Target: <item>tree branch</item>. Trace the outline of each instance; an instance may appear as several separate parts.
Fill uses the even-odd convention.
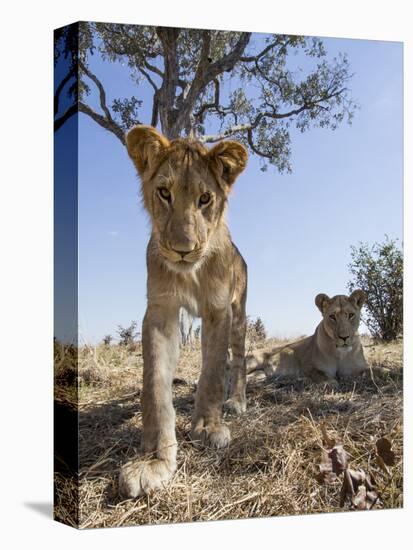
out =
[[[242,33],[237,43],[231,51],[216,62],[211,63],[209,57],[211,42],[211,31],[203,31],[203,38],[199,62],[191,85],[185,98],[182,98],[174,125],[173,134],[178,133],[178,129],[184,127],[189,128],[191,116],[195,103],[201,92],[210,82],[215,80],[223,71],[231,71],[238,61],[250,39],[251,33]]]
[[[252,33],[242,33],[237,43],[231,51],[220,59],[213,63],[209,64],[208,69],[205,74],[203,86],[204,86],[215,78],[223,72],[228,72],[232,70],[237,62],[239,61],[250,39]]]
[[[156,90],[153,97],[153,103],[151,121],[151,126],[156,127],[158,121],[159,111],[159,90]]]
[[[307,105],[301,107],[284,113],[274,113],[266,111],[257,115],[253,122],[246,123],[232,126],[220,134],[201,136],[200,141],[207,143],[211,143],[219,141],[237,133],[252,131],[257,127],[263,118],[280,119],[287,118],[298,114],[311,107]]]
[[[242,62],[247,62],[245,63],[257,61],[272,49],[278,44],[278,40],[276,40],[265,48],[258,54],[254,56],[248,56],[240,57],[239,61]]]
[[[135,50],[132,46],[134,42],[134,37],[129,34],[126,29],[131,26],[122,24],[119,25],[100,23],[99,22],[98,27],[102,28],[107,34],[112,35],[116,35],[120,39],[128,38],[128,45],[129,49],[124,48],[121,52],[112,42],[109,47],[118,55],[136,55],[141,52],[141,48],[137,45]],[[161,53],[157,51],[151,51],[150,48],[154,48],[156,40],[156,31],[154,31],[155,27],[151,28],[151,35],[150,44],[145,44],[146,53],[147,57],[154,58],[158,57]],[[123,30],[118,30],[114,27],[121,26]]]
[[[164,77],[164,73],[159,68],[154,65],[150,64],[145,58],[144,63],[145,68],[153,72],[162,78]]]
[[[118,123],[114,120],[106,103],[106,93],[101,82],[91,70],[79,60],[79,65],[81,69],[96,85],[99,91],[100,105],[104,114],[104,116],[96,112],[88,105],[80,101],[78,105],[79,112],[82,112],[91,118],[102,127],[114,134],[119,139],[124,146],[125,143],[124,131]]]
[[[195,118],[198,118],[202,124],[204,118],[203,115],[205,111],[210,109],[214,109],[218,112],[222,112],[224,108],[223,107],[222,111],[219,105],[220,101],[220,86],[219,79],[215,77],[214,82],[215,91],[214,89],[214,101],[211,103],[206,103],[202,105],[198,111],[194,113]]]
[[[177,102],[179,107],[172,132],[174,136],[179,134],[179,129],[183,127],[186,129],[188,135],[193,133],[192,121],[194,120],[194,115],[192,112],[197,98],[205,85],[203,83],[207,68],[210,62],[209,57],[211,41],[211,31],[204,30],[202,33],[202,43],[200,56],[193,80],[190,86],[186,86],[179,97]]]
[[[256,62],[264,56],[275,47],[280,45],[286,48],[293,41],[295,37],[288,37],[284,42],[281,40],[282,36],[276,36],[278,37],[261,51],[261,52],[254,56],[246,56],[240,57],[239,61],[247,63],[250,62]]]
[[[210,51],[211,43],[211,31],[202,31],[202,45],[199,62],[197,68],[194,78],[194,83],[202,80],[205,74],[210,63],[209,60]]]
[[[75,69],[73,66],[72,68],[62,80],[57,87],[54,96],[54,115],[56,116],[58,113],[59,107],[60,95],[64,87],[69,81],[71,78],[75,76]]]
[[[90,107],[82,102],[79,102],[79,112],[82,112],[90,117],[97,123],[102,127],[114,134],[121,142],[124,146],[125,144],[124,130],[112,119],[109,119],[96,112]]]
[[[162,78],[164,77],[164,73],[160,69],[154,65],[148,62],[147,59],[142,59],[140,55],[137,54],[141,54],[141,49],[137,46],[135,50],[129,46],[129,49],[120,47],[119,45],[114,45],[112,42],[110,45],[110,50],[115,54],[119,56],[125,56],[130,58],[131,54],[140,57],[140,60],[136,59],[136,66],[140,71],[144,68],[156,74]],[[104,24],[100,24],[107,34],[117,35],[120,38],[124,38],[124,34]],[[152,59],[156,58],[159,54],[158,52],[154,52],[146,51],[145,54],[148,57]]]
[[[77,103],[75,103],[69,107],[63,115],[58,118],[54,120],[54,132],[55,132],[70,118],[78,112],[78,108]]]
[[[247,140],[250,147],[253,152],[259,156],[270,159],[274,158],[272,154],[266,153],[259,149],[257,147],[254,143],[253,140],[252,130],[250,129],[248,130],[247,131]]]
[[[250,130],[251,130],[255,127],[252,122],[243,124],[235,125],[225,130],[222,133],[213,135],[205,135],[198,138],[201,142],[206,143],[212,143],[220,141],[232,135]]]
[[[159,88],[158,88],[153,80],[149,74],[145,70],[140,67],[139,66],[139,71],[143,74],[149,83],[153,88],[156,91],[154,92],[158,91]]]
[[[91,72],[89,68],[85,66],[83,62],[79,58],[79,66],[84,73],[95,83],[99,91],[100,105],[105,115],[109,122],[113,122],[113,120],[109,109],[106,104],[106,94],[104,88],[102,84],[95,74]]]
[[[267,82],[276,86],[280,92],[282,99],[284,96],[284,92],[281,85],[279,79],[278,81],[271,78],[264,73],[259,65],[258,59],[257,58],[254,62],[255,68],[263,79]],[[246,70],[256,76],[254,73],[254,69],[248,69],[246,66]],[[280,79],[282,78],[287,79],[285,75],[284,75],[280,77]]]
[[[220,105],[220,83],[217,77],[214,81],[214,101],[212,102],[201,104],[198,111],[193,113],[193,117],[198,120],[201,125],[204,121],[204,114],[207,110],[212,113],[215,113],[221,117],[221,120],[225,118],[226,116],[231,115],[234,117],[234,124],[238,125],[238,114],[230,106],[226,107]]]
[[[162,126],[169,135],[167,137],[176,137],[180,134],[174,128],[176,113],[172,108],[175,102],[175,98],[176,88],[178,84],[179,76],[179,71],[177,55],[177,42],[180,30],[175,28],[157,27],[157,34],[162,45],[164,58],[164,75],[162,85],[159,91],[159,100],[161,105],[160,114]],[[170,108],[163,108],[168,106]]]

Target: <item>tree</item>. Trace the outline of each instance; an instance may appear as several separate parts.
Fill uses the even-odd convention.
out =
[[[136,330],[137,325],[136,321],[132,321],[130,325],[125,328],[118,324],[117,334],[118,333],[120,341],[119,340],[120,345],[126,346],[130,347],[134,345],[136,337],[140,334]]]
[[[357,246],[351,246],[351,262],[348,267],[353,279],[348,283],[349,292],[359,287],[367,293],[366,312],[363,320],[373,337],[379,338],[386,341],[390,341],[398,337],[403,331],[403,252],[397,245],[397,241],[391,240],[386,236],[384,243],[375,243],[370,246],[366,243],[361,243]]]
[[[258,345],[263,343],[267,336],[265,327],[260,317],[258,317],[255,321],[249,316],[247,316],[246,323],[246,333],[247,349],[247,353],[251,353],[256,347]]]
[[[113,339],[114,338],[110,335],[105,335],[102,341],[105,346],[110,346],[111,343]]]
[[[259,317],[258,317],[254,324],[254,329],[258,340],[265,340],[267,337],[266,330],[263,322],[261,318]]]
[[[83,22],[57,30],[55,36],[55,67],[62,61],[68,69],[55,88],[55,131],[79,110],[115,136],[125,146],[125,131],[136,124],[147,123],[159,127],[169,139],[184,135],[195,137],[206,143],[213,143],[231,137],[245,144],[252,154],[258,156],[264,171],[270,163],[281,172],[290,171],[290,129],[292,125],[303,132],[314,126],[334,129],[345,119],[351,123],[355,107],[347,86],[351,76],[347,57],[342,55],[328,62],[323,42],[319,38],[276,34],[269,35],[240,32],[187,29],[120,24]],[[152,90],[151,120],[143,120],[139,113],[143,101],[137,97],[115,98],[109,106],[104,84],[90,66],[90,59],[97,52],[106,63],[121,63],[129,73],[139,95],[145,86]],[[289,60],[295,55],[302,62],[313,66],[305,71],[299,66],[293,66]],[[181,314],[190,330],[194,321],[186,311]],[[100,107],[97,111],[91,104],[92,89]],[[66,90],[66,103],[60,100]],[[189,331],[181,342],[188,339]]]
[[[303,132],[313,126],[335,129],[344,119],[351,121],[355,107],[347,86],[351,76],[347,57],[342,55],[329,61],[323,43],[319,38],[276,34],[255,36],[251,33],[157,27],[103,23],[81,23],[61,29],[56,35],[55,62],[66,58],[68,67],[66,75],[56,87],[55,98],[55,128],[57,129],[78,109],[125,144],[124,133],[133,125],[145,122],[159,127],[167,137],[174,138],[183,135],[193,136],[211,144],[231,136],[244,143],[263,163],[263,169],[270,163],[282,172],[291,170],[290,159],[290,126],[294,126]],[[146,86],[152,90],[152,111],[150,120],[142,120],[138,113],[143,101],[135,96],[114,99],[109,106],[104,84],[90,68],[90,59],[97,51],[106,63],[121,62],[136,84],[137,95]],[[65,88],[72,101],[70,108],[60,113],[59,100]],[[95,110],[88,101],[94,88],[101,109]],[[291,61],[294,53],[298,61],[295,66]],[[304,70],[299,67],[301,63],[312,67]]]

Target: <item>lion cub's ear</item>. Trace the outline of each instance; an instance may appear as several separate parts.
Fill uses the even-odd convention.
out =
[[[323,315],[325,307],[327,306],[330,301],[330,299],[328,295],[321,293],[315,297],[315,303],[317,307]]]
[[[127,149],[130,157],[133,161],[140,175],[143,176],[147,170],[151,170],[155,167],[160,153],[169,147],[170,143],[168,139],[162,135],[154,128],[150,126],[139,125],[132,128],[125,136]]]
[[[244,146],[238,142],[234,141],[221,141],[209,151],[208,156],[217,174],[227,185],[231,186],[240,173],[245,169],[248,158],[248,153]]]
[[[360,310],[367,300],[367,295],[364,291],[360,289],[355,289],[349,297],[349,300],[356,306],[357,306]]]

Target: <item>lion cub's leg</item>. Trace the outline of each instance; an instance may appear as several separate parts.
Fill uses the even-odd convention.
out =
[[[232,307],[232,323],[230,337],[230,342],[232,353],[232,361],[229,374],[229,393],[227,401],[225,403],[225,409],[234,414],[240,414],[246,411],[246,368],[245,351],[246,321],[245,306],[236,302]]]
[[[119,488],[122,495],[131,498],[136,497],[162,487],[172,476],[176,468],[176,456],[177,446],[175,434],[175,413],[172,402],[172,380],[179,353],[179,342],[178,309],[175,305],[148,306],[143,324],[142,337],[144,368],[143,376],[142,407],[143,429],[143,444],[144,450],[147,455],[146,460],[138,459],[125,464],[121,469],[119,481]]]
[[[195,401],[195,409],[192,421],[191,437],[195,444],[217,448],[228,447],[230,440],[229,428],[222,423],[222,408],[224,397],[224,383],[231,318],[231,311],[230,307],[223,310],[213,311],[203,318],[202,335],[202,370],[197,389]]]

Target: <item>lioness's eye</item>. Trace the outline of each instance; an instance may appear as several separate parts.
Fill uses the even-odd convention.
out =
[[[336,320],[336,316],[334,314],[330,314],[332,315],[329,315],[330,319],[334,321]]]
[[[355,318],[354,317],[354,313],[349,313],[348,317],[349,315],[349,319]]]
[[[159,187],[158,190],[159,195],[164,199],[168,201],[170,201],[171,197],[171,194],[169,190],[165,187]]]
[[[211,195],[210,194],[206,192],[201,195],[199,199],[199,204],[201,205],[205,205],[209,203],[211,199]]]

